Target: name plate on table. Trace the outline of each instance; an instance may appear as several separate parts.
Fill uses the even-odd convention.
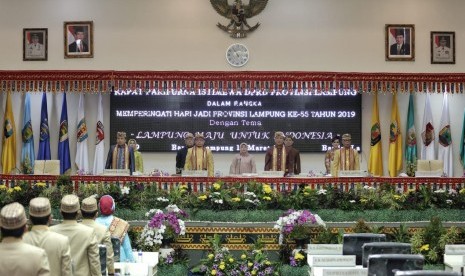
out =
[[[440,170],[436,171],[416,171],[415,173],[415,177],[441,177],[443,174],[444,173]]]
[[[108,176],[129,176],[130,174],[130,173],[129,169],[106,169],[103,171],[103,175]]]
[[[355,267],[356,265],[356,256],[354,255],[337,256],[335,255],[310,255],[312,256],[308,256],[308,263],[310,267]]]
[[[341,170],[343,171],[339,171],[339,177],[365,177],[367,176],[367,172],[366,171],[358,170]]]
[[[465,255],[454,255],[444,254],[444,263],[450,264],[456,266],[465,266]]]
[[[447,244],[449,245],[445,245],[445,254],[452,255],[465,255],[465,245],[455,245]]]
[[[368,268],[357,267],[353,267],[345,268],[347,267],[340,268],[326,267],[317,267],[312,270],[314,276],[366,276],[368,272]]]
[[[261,177],[282,177],[284,176],[284,172],[282,171],[263,171],[259,172],[258,176]]]
[[[119,272],[119,275],[143,276],[151,276],[153,275],[149,275],[149,268],[148,264],[144,263],[127,263],[115,262],[114,265],[115,270],[115,274]]]
[[[208,177],[208,171],[204,170],[183,170],[182,173],[181,177]]]
[[[308,255],[342,255],[343,253],[343,245],[341,244],[309,244],[307,248]]]

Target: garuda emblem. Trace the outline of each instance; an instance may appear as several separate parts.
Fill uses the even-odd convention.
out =
[[[246,20],[258,14],[263,11],[267,4],[268,0],[250,0],[248,5],[244,5],[241,0],[234,0],[234,4],[229,5],[227,0],[210,0],[211,3],[215,10],[221,15],[229,19],[230,19],[230,23],[226,26],[219,23],[217,25],[219,28],[229,33],[231,37],[236,38],[242,38],[246,37],[248,33],[253,31],[259,27],[260,23],[256,23],[254,26],[250,26]]]

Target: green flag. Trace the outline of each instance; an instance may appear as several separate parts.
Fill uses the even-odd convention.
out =
[[[460,157],[463,168],[465,169],[465,110],[464,113],[463,122],[462,133],[460,145]]]
[[[406,172],[410,177],[415,175],[417,160],[417,146],[414,117],[413,94],[410,94],[407,118],[407,124],[406,139],[405,148],[406,168]]]

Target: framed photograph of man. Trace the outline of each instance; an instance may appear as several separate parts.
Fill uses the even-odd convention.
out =
[[[48,28],[24,28],[23,31],[23,61],[46,61],[48,52]]]
[[[395,24],[385,24],[385,56],[387,61],[415,61],[415,30],[413,24],[405,24],[401,25]]]
[[[431,64],[455,64],[455,32],[446,32],[433,31],[431,34]]]
[[[64,48],[65,58],[92,58],[94,53],[93,52],[93,21],[75,21],[73,22],[64,22]]]

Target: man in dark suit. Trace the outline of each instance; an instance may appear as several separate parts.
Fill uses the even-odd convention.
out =
[[[390,48],[390,55],[410,55],[410,45],[403,40],[405,40],[404,33],[403,31],[397,31],[396,34],[396,43],[391,45]]]
[[[105,169],[129,169],[131,176],[135,169],[135,161],[133,149],[126,144],[126,132],[117,132],[117,144],[110,147],[107,158]]]
[[[84,41],[85,34],[84,33],[83,29],[79,28],[75,28],[74,34],[75,40],[74,42],[68,45],[68,51],[71,52],[89,52],[89,50],[88,46]]]

